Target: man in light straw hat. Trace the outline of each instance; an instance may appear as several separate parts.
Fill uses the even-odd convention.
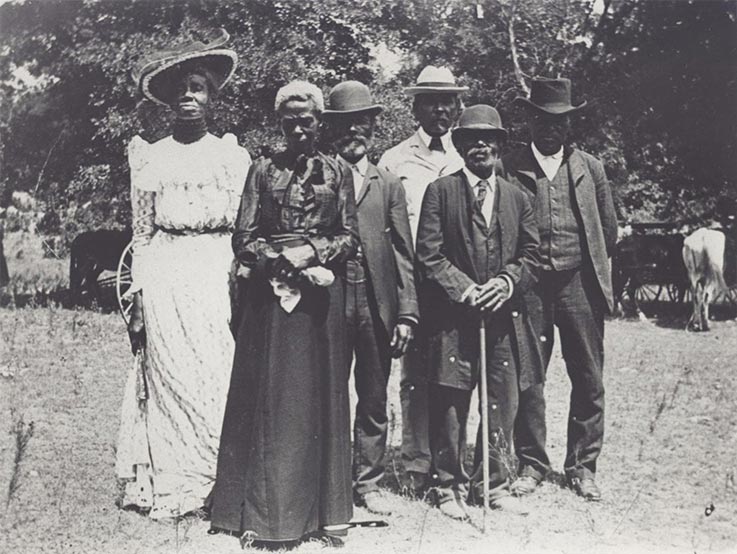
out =
[[[451,141],[450,130],[456,121],[461,109],[460,93],[467,91],[468,87],[458,86],[449,68],[430,66],[420,72],[415,86],[406,88],[404,93],[413,98],[412,110],[419,126],[416,132],[408,138],[384,153],[378,164],[382,168],[396,175],[400,178],[407,196],[408,212],[412,236],[416,237],[422,199],[428,184],[441,176],[455,172],[463,166],[463,161]],[[430,464],[427,406],[427,390],[422,375],[424,371],[418,353],[411,348],[402,368],[400,388],[403,436],[402,445],[402,458],[407,474],[406,491],[412,495],[420,495],[425,488]]]
[[[608,259],[614,248],[617,235],[617,225],[611,192],[602,163],[591,155],[567,145],[571,116],[587,104],[571,105],[571,82],[567,79],[533,79],[529,97],[515,100],[526,108],[531,143],[503,158],[500,173],[527,193],[535,206],[541,245],[540,249],[542,269],[538,283],[528,298],[528,309],[537,329],[546,367],[553,347],[554,326],[558,327],[563,355],[572,386],[569,414],[567,452],[564,467],[569,484],[577,494],[588,500],[597,501],[602,496],[595,482],[596,462],[602,446],[604,427],[603,347],[604,315],[613,308],[611,280]],[[519,496],[532,493],[551,467],[545,449],[546,428],[543,383],[521,392],[519,413],[515,428],[515,449],[520,462],[520,476],[512,491]]]
[[[398,178],[368,161],[367,153],[370,148],[377,116],[384,108],[373,102],[368,86],[356,81],[345,81],[335,86],[330,92],[323,116],[329,137],[340,157],[349,164],[353,175],[360,239],[358,257],[347,264],[346,310],[350,357],[355,352],[355,383],[358,400],[354,425],[354,449],[353,466],[354,494],[357,504],[364,506],[373,513],[387,515],[391,513],[391,505],[381,494],[378,484],[384,474],[384,460],[388,430],[387,405],[387,386],[392,359],[402,356],[406,350],[419,317],[414,282],[414,249],[407,213],[404,189]]]
[[[534,283],[537,267],[538,238],[534,212],[527,195],[517,187],[495,176],[494,170],[507,136],[497,111],[488,105],[475,105],[464,110],[451,138],[466,163],[463,168],[430,184],[423,200],[417,240],[417,261],[421,276],[420,297],[423,319],[420,341],[427,354],[432,469],[437,475],[437,504],[443,513],[455,519],[465,519],[466,496],[472,502],[483,504],[482,427],[480,422],[477,435],[473,471],[469,477],[464,466],[466,455],[466,430],[472,392],[480,378],[480,356],[479,331],[482,319],[485,325],[486,367],[487,390],[479,393],[487,395],[489,440],[489,503],[492,508],[522,515],[528,512],[516,497],[511,496],[508,463],[519,389],[538,381],[542,365],[540,356],[534,352],[535,334],[525,314],[523,292]]]

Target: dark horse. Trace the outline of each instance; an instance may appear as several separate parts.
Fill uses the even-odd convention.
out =
[[[98,279],[104,270],[116,271],[120,258],[132,235],[130,230],[98,230],[85,232],[78,235],[71,244],[70,253],[70,290],[71,300],[74,305],[81,304],[86,293],[102,304],[101,292]]]

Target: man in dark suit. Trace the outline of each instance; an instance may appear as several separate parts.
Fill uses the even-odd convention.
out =
[[[423,319],[419,332],[422,346],[427,355],[432,465],[437,477],[437,504],[443,513],[457,519],[465,519],[466,496],[477,504],[483,501],[481,424],[477,435],[474,468],[470,476],[465,471],[466,429],[471,395],[479,376],[479,333],[480,317],[486,321],[488,389],[479,393],[488,395],[490,443],[490,507],[520,514],[528,513],[523,505],[510,494],[510,446],[517,405],[518,391],[540,381],[542,370],[540,354],[536,350],[533,330],[528,321],[522,294],[535,280],[538,242],[534,213],[527,196],[516,187],[495,176],[494,167],[507,134],[495,109],[485,105],[476,105],[463,112],[451,138],[466,164],[462,169],[429,184],[422,204],[417,241],[417,259],[421,276],[420,297]]]
[[[373,134],[376,116],[383,108],[373,103],[368,86],[356,81],[346,81],[335,86],[330,92],[327,108],[323,113],[329,136],[338,154],[350,167],[353,175],[361,243],[357,259],[348,262],[346,311],[350,353],[355,352],[355,379],[358,401],[354,425],[354,493],[357,503],[378,514],[391,514],[390,506],[377,485],[384,473],[384,459],[388,430],[386,390],[392,359],[402,356],[406,350],[419,316],[413,275],[414,251],[403,186],[398,178],[370,163],[366,156]]]
[[[617,234],[617,224],[610,187],[602,163],[591,155],[566,144],[570,126],[569,116],[586,104],[571,105],[571,82],[566,79],[537,79],[532,81],[530,97],[516,99],[526,107],[531,144],[502,158],[500,174],[526,192],[535,207],[540,240],[541,270],[539,282],[527,298],[529,310],[536,327],[547,367],[552,350],[555,325],[559,330],[562,352],[572,386],[569,411],[567,451],[564,467],[569,484],[576,493],[588,500],[599,501],[601,494],[595,482],[596,462],[602,447],[604,427],[603,345],[604,331],[604,315],[613,308],[611,277],[608,259],[614,251]],[[545,449],[546,430],[543,387],[542,383],[521,393],[519,412],[515,428],[515,449],[520,462],[519,478],[511,488],[519,496],[532,493],[551,467]]]

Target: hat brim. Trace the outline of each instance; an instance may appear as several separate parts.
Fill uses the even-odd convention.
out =
[[[166,100],[166,86],[173,71],[185,64],[193,64],[199,62],[206,66],[214,78],[216,87],[219,91],[231,78],[235,71],[237,60],[237,54],[231,49],[215,49],[210,51],[193,52],[176,56],[155,62],[156,67],[147,71],[143,70],[144,74],[140,81],[140,91],[147,98],[159,104],[170,105]]]
[[[474,134],[498,134],[505,142],[508,138],[508,131],[505,129],[500,127],[496,127],[486,124],[473,124],[462,127],[457,127],[452,130],[452,135],[451,136],[454,141],[465,135]]]
[[[346,114],[353,114],[365,112],[371,112],[377,115],[385,110],[383,105],[376,104],[366,107],[362,107],[344,110],[335,110],[325,109],[322,113],[323,117],[326,116]]]
[[[540,111],[553,115],[562,115],[572,113],[581,109],[587,105],[587,100],[577,105],[564,104],[543,106],[534,103],[527,98],[523,97],[517,97],[514,101],[515,104],[520,105]]]
[[[404,89],[404,93],[408,96],[415,96],[419,94],[457,94],[468,91],[469,87],[445,86],[415,86],[413,87],[408,87]]]

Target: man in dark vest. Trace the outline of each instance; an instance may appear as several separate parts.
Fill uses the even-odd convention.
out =
[[[602,163],[593,156],[567,145],[571,115],[585,106],[585,102],[575,106],[571,104],[571,82],[566,79],[536,79],[531,82],[530,97],[516,99],[526,107],[531,144],[502,158],[500,174],[526,192],[535,208],[540,238],[541,271],[539,281],[527,298],[528,308],[535,324],[547,367],[553,347],[554,326],[558,327],[563,355],[572,387],[569,410],[567,452],[564,467],[569,485],[579,495],[588,500],[598,501],[602,496],[595,482],[596,464],[603,443],[604,421],[603,351],[604,317],[613,307],[609,259],[616,244],[617,224],[610,187]],[[515,450],[520,463],[519,478],[512,486],[513,493],[521,496],[533,492],[551,467],[545,449],[546,431],[543,383],[521,392],[519,411],[515,427]]]
[[[524,515],[528,511],[510,492],[511,440],[519,392],[542,380],[542,360],[526,314],[523,293],[535,280],[538,240],[534,211],[526,195],[515,186],[495,176],[494,167],[507,134],[495,109],[484,104],[466,108],[452,134],[452,139],[465,164],[463,168],[430,184],[423,199],[417,239],[417,262],[423,279],[420,288],[420,302],[423,318],[420,330],[420,344],[427,356],[432,470],[437,476],[437,503],[441,511],[452,518],[466,519],[466,499],[479,503],[483,502],[481,424],[477,436],[473,469],[469,476],[464,466],[466,451],[466,428],[472,391],[479,380],[479,327],[481,318],[485,318],[486,332],[488,390],[479,393],[488,395],[490,444],[490,507]]]
[[[356,502],[374,513],[387,515],[391,513],[391,504],[381,493],[378,484],[384,474],[384,460],[388,430],[387,407],[387,386],[392,359],[402,356],[406,350],[419,316],[414,281],[414,251],[403,185],[397,177],[369,162],[367,156],[373,135],[376,117],[383,107],[373,103],[368,86],[356,81],[344,81],[331,90],[323,116],[330,139],[338,154],[349,166],[353,176],[360,237],[361,241],[357,258],[347,264],[346,315],[350,355],[355,351],[355,383],[358,400],[354,425],[353,481]]]

